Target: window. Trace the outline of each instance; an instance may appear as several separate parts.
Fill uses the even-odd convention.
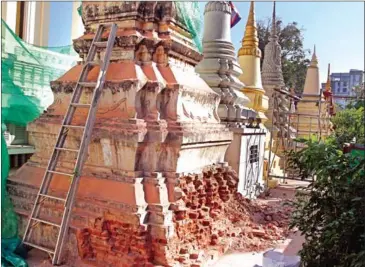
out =
[[[348,92],[347,91],[347,88],[343,88],[342,91],[344,93]]]
[[[343,86],[347,86],[347,82],[343,82]]]
[[[259,161],[258,149],[258,145],[252,145],[250,148],[250,157],[249,159],[250,163],[254,163]]]

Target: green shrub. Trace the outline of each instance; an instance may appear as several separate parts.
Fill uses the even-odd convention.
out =
[[[364,172],[365,160],[353,157],[349,154],[343,154],[335,145],[321,142],[306,141],[307,147],[299,152],[290,152],[288,164],[293,167],[300,168],[302,176],[315,175],[315,180],[307,187],[297,191],[295,200],[290,203],[296,209],[292,216],[291,227],[297,227],[305,237],[305,242],[300,254],[304,267],[365,267],[365,181]]]
[[[356,142],[361,144],[365,143],[365,135],[364,131],[365,127],[364,106],[359,108],[349,108],[339,111],[331,120],[335,128],[334,132],[331,137],[328,141],[332,141],[337,144],[338,147],[342,148],[343,144],[346,143],[352,142],[353,139],[356,138]]]

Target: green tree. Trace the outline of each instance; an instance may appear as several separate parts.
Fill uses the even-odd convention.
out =
[[[299,28],[297,23],[293,22],[286,25],[279,19],[276,20],[276,29],[278,37],[278,41],[282,49],[282,66],[284,81],[289,88],[294,87],[297,94],[301,94],[304,88],[306,73],[310,60],[305,57],[312,52],[303,48],[303,28]],[[269,39],[271,27],[271,22],[270,18],[265,20],[260,20],[257,22],[257,26],[259,42],[259,47],[262,52],[261,67],[263,62],[265,45],[269,42]]]
[[[355,85],[352,89],[353,92],[355,97],[356,97],[354,100],[350,101],[346,107],[347,108],[356,108],[364,107],[365,105],[365,92],[364,83],[361,84],[356,86]]]
[[[348,154],[344,154],[334,145],[325,143],[307,141],[307,147],[300,151],[290,153],[288,162],[291,167],[299,168],[303,176],[315,175],[316,179],[307,187],[297,190],[296,198],[291,204],[295,209],[292,215],[291,227],[297,227],[305,237],[305,241],[300,252],[301,260],[304,267],[317,267],[321,266],[336,267],[363,267],[365,262],[365,183],[364,174],[365,159]]]
[[[365,143],[364,123],[365,123],[364,111],[364,107],[359,108],[347,108],[337,112],[335,116],[331,118],[333,125],[334,131],[332,135],[329,140],[336,144],[339,148],[343,147],[344,143],[352,142],[355,137],[357,143],[361,144]]]

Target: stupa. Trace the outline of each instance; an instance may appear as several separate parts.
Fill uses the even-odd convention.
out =
[[[326,122],[324,119],[326,112],[326,105],[325,100],[322,95],[320,88],[320,81],[319,72],[318,61],[316,53],[316,47],[314,46],[312,57],[310,64],[308,67],[305,81],[303,93],[301,99],[297,105],[297,111],[299,118],[297,121],[298,137],[305,138],[312,138],[313,136],[326,135]]]
[[[252,108],[258,113],[257,115],[264,123],[268,120],[264,113],[268,110],[268,98],[265,94],[265,90],[263,88],[261,78],[260,62],[261,56],[261,52],[258,46],[259,42],[257,31],[257,27],[255,17],[255,5],[253,0],[250,5],[250,9],[245,31],[244,37],[242,41],[242,46],[238,52],[238,60],[241,67],[243,71],[239,78],[244,85],[244,86],[241,90],[249,97],[250,101],[248,104],[248,107]]]
[[[271,174],[278,176],[283,176],[282,162],[280,158],[280,146],[281,142],[280,135],[284,135],[286,133],[280,133],[280,130],[286,129],[285,125],[287,124],[287,114],[282,113],[289,111],[288,106],[289,102],[284,95],[277,97],[277,106],[275,111],[274,108],[274,100],[273,95],[275,92],[274,88],[282,90],[286,90],[282,72],[281,57],[281,49],[276,31],[276,14],[275,1],[273,7],[272,22],[271,31],[268,44],[266,44],[261,75],[262,75],[262,82],[265,93],[269,99],[269,107],[266,113],[268,119],[265,124],[265,125],[270,132],[267,139],[265,150],[265,157],[270,166],[267,165],[265,169],[270,168]],[[270,138],[272,135],[272,142],[270,142]],[[275,116],[273,116],[275,112]]]
[[[218,114],[222,121],[236,123],[242,122],[248,118],[242,115],[248,113],[242,110],[248,110],[247,107],[250,100],[240,90],[244,85],[238,78],[242,71],[236,60],[235,55],[234,47],[231,41],[230,21],[231,19],[231,8],[227,2],[221,1],[219,2],[215,1],[213,2],[208,2],[205,7],[204,14],[203,59],[196,67],[196,71],[199,73],[201,78],[205,80],[210,87],[221,96],[221,100],[219,106]]]
[[[231,17],[231,7],[227,1],[215,1],[206,3],[204,15],[203,60],[197,65],[196,70],[200,75],[215,91],[221,95],[221,100],[218,113],[223,123],[227,125],[234,134],[233,140],[226,153],[225,159],[234,170],[238,173],[239,179],[238,191],[245,196],[252,198],[256,196],[263,187],[263,159],[266,130],[259,123],[253,127],[248,126],[247,116],[242,116],[243,110],[245,115],[250,112],[250,101],[241,90],[245,85],[238,78],[245,70],[242,71],[236,60],[235,50],[231,41],[231,29],[230,25]],[[252,76],[248,78],[252,81]],[[254,119],[250,117],[250,122]]]
[[[228,249],[233,230],[227,226],[227,216],[223,215],[224,205],[237,190],[237,175],[224,161],[225,153],[232,140],[232,134],[225,125],[220,123],[218,112],[219,96],[196,74],[194,67],[203,58],[194,46],[186,22],[176,10],[176,6],[186,2],[126,2],[122,1],[94,2],[82,1],[82,16],[85,28],[85,34],[74,41],[74,48],[84,60],[99,23],[113,22],[119,25],[104,88],[100,100],[87,160],[83,169],[71,220],[68,240],[64,250],[65,262],[78,266],[89,263],[93,266],[174,266],[177,262],[191,266],[202,263],[214,257],[207,252],[221,253]],[[9,178],[8,189],[16,211],[19,215],[19,227],[22,234],[39,187],[73,90],[83,66],[82,61],[51,84],[56,100],[40,118],[28,125],[30,143],[37,150],[31,159]],[[48,247],[54,246],[56,236],[54,227],[40,224],[33,231],[33,243]],[[60,221],[64,205],[56,200],[46,200],[40,213],[40,217],[56,223]],[[56,175],[51,185],[52,195],[62,197],[67,193],[69,181]],[[64,151],[56,170],[69,173],[73,170],[74,155]],[[80,134],[70,129],[71,140],[65,145],[70,148],[77,147],[80,140]],[[227,64],[234,55],[227,55],[224,67],[228,69],[226,73],[240,74],[239,66]],[[95,82],[100,67],[96,66],[89,72],[88,81]],[[73,125],[81,124],[88,115],[79,110]],[[232,97],[244,95],[238,92],[242,85],[237,79],[229,82],[236,85]],[[87,90],[81,95],[85,104],[90,100],[91,92]],[[233,104],[240,106],[247,99],[243,97]],[[237,118],[237,112],[227,118]],[[104,54],[104,48],[100,48],[100,54]]]
[[[274,104],[272,96],[274,92],[274,88],[281,89],[285,89],[285,85],[283,76],[282,72],[281,57],[281,48],[278,42],[278,37],[276,31],[276,16],[275,3],[274,1],[273,6],[272,22],[271,31],[268,44],[265,47],[265,55],[263,60],[262,73],[262,80],[263,86],[267,96],[269,97],[269,107],[266,113],[268,120],[266,123],[266,125],[270,130],[273,123],[274,124],[273,131],[276,132],[279,130],[277,126],[272,117]]]

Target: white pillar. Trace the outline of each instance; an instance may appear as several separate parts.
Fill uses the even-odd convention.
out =
[[[17,2],[1,2],[2,11],[1,12],[1,16],[2,18],[10,28],[12,30],[15,32],[16,30],[17,11]]]
[[[77,8],[81,5],[81,1],[75,1],[74,3],[73,1],[72,11],[72,15],[71,34],[71,44],[73,40],[83,35],[84,30],[84,26],[82,22],[82,19],[78,12]]]
[[[24,35],[23,39],[28,43],[40,46],[47,46],[48,44],[49,31],[50,15],[50,2],[36,2],[26,2],[25,5],[24,29]]]

